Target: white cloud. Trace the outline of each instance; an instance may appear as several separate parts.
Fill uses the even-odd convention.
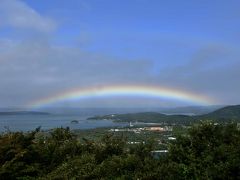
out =
[[[51,19],[47,17],[42,16],[33,9],[23,2],[19,0],[1,0],[0,5],[0,27],[3,26],[9,26],[14,28],[29,29],[38,31],[43,32],[49,32],[53,31],[56,27],[56,22],[55,22]]]

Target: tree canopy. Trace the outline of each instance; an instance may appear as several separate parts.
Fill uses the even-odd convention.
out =
[[[161,155],[157,158],[153,156],[151,152],[157,149],[153,141],[133,145],[129,145],[123,137],[117,137],[110,134],[103,137],[98,141],[94,141],[83,138],[79,140],[75,134],[71,132],[69,128],[60,128],[54,129],[50,134],[42,133],[39,128],[32,132],[27,133],[19,132],[8,132],[0,135],[0,179],[240,179],[240,131],[237,124],[217,125],[211,122],[205,121],[197,125],[192,126],[189,130],[187,134],[181,135],[174,141],[169,146],[167,154]]]

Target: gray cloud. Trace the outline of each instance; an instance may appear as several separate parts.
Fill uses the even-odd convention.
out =
[[[240,85],[238,82],[240,62],[236,57],[240,57],[238,51],[224,46],[207,46],[198,50],[185,64],[172,66],[163,70],[157,75],[152,75],[153,61],[135,59],[125,60],[110,56],[97,53],[84,52],[81,48],[67,47],[61,47],[52,45],[47,41],[25,41],[17,42],[4,40],[0,43],[0,47],[7,51],[1,52],[0,63],[0,82],[3,87],[0,91],[2,102],[22,104],[26,104],[34,99],[42,98],[77,87],[100,86],[111,84],[151,84],[171,87],[210,96],[218,100],[220,104],[229,103],[239,103],[238,93],[240,90]],[[114,98],[108,99],[83,100],[78,104],[89,106],[97,106],[113,104],[120,106],[131,106],[136,103],[140,106],[144,104],[154,106],[167,104],[170,105],[180,105],[175,102],[164,102],[154,99],[147,100],[145,99],[138,100],[133,98],[127,100]]]
[[[131,84],[136,82],[143,83],[151,79],[150,71],[152,67],[152,63],[145,60],[121,60],[107,55],[87,53],[78,48],[61,47],[53,46],[48,43],[34,42],[19,42],[14,44],[13,42],[3,43],[0,46],[8,51],[1,52],[0,63],[1,63],[0,70],[0,83],[5,87],[0,90],[0,94],[4,94],[7,92],[12,95],[1,97],[3,101],[10,101],[6,99],[12,99],[12,96],[24,97],[22,101],[28,102],[35,98],[45,97],[51,94],[68,90],[74,87],[80,87],[112,84],[127,83]]]
[[[56,27],[56,22],[51,19],[47,17],[42,16],[35,11],[35,10],[31,8],[21,1],[15,0],[1,0],[0,7],[0,12],[1,10],[0,17],[0,26],[9,26],[22,29],[31,29],[36,30],[42,32],[49,32],[53,31]]]
[[[240,53],[239,49],[234,47],[228,46],[224,46],[219,45],[207,45],[203,48],[199,49],[189,60],[186,64],[179,66],[167,68],[161,75],[161,80],[167,84],[202,94],[207,94],[211,97],[214,97],[219,103],[224,104],[239,103],[240,99],[239,95],[240,89],[240,85],[238,77],[240,77]]]

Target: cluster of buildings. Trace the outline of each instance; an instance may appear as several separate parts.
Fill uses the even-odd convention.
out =
[[[172,127],[171,126],[167,126],[161,127],[156,126],[154,127],[148,127],[132,128],[123,128],[117,129],[119,128],[111,129],[108,131],[115,132],[128,132],[141,133],[141,131],[150,131],[161,132],[172,131]]]

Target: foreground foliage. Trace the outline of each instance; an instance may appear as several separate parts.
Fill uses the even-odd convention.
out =
[[[169,153],[158,158],[152,156],[151,151],[155,150],[154,142],[148,142],[136,145],[129,145],[124,138],[111,135],[104,136],[101,140],[96,142],[85,139],[79,141],[76,136],[67,128],[59,128],[54,130],[49,134],[41,133],[39,128],[30,133],[14,132],[10,132],[0,135],[0,179],[240,179],[240,131],[236,124],[220,125],[215,125],[210,122],[203,122],[198,125],[194,125],[186,135],[179,136],[173,143],[169,144]]]

